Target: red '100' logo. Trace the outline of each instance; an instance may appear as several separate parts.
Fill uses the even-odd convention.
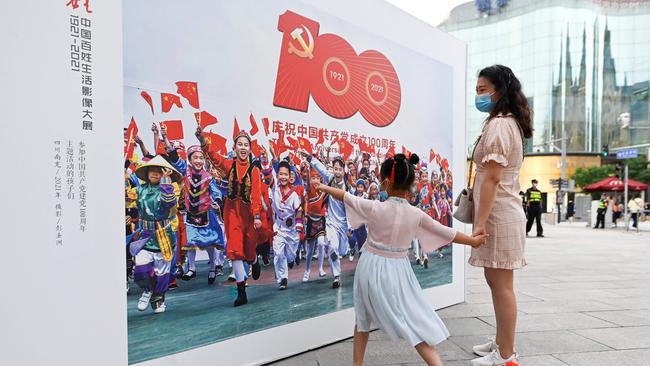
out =
[[[398,77],[390,61],[380,52],[373,50],[367,50],[358,55],[349,43],[339,36],[332,34],[318,35],[319,23],[288,10],[279,17],[278,30],[284,33],[281,48],[274,98],[274,106],[307,112],[310,95],[323,111],[334,118],[344,119],[352,116],[358,111],[371,124],[380,127],[385,127],[393,122],[399,111],[401,100],[401,91]]]

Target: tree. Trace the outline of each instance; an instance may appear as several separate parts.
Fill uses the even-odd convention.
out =
[[[577,168],[575,172],[571,178],[575,181],[575,185],[578,187],[583,188],[590,184],[595,183],[608,177],[616,173],[616,167],[613,165],[606,165],[598,167]]]
[[[645,157],[640,157],[633,159],[627,159],[628,167],[628,173],[630,178],[644,183],[650,184],[650,170],[648,167],[648,163]]]

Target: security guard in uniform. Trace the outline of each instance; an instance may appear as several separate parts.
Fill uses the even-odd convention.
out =
[[[525,196],[527,204],[527,214],[528,218],[526,228],[527,236],[530,231],[532,227],[533,221],[536,221],[537,237],[544,237],[543,230],[541,222],[542,206],[542,195],[541,191],[537,187],[538,182],[535,178],[531,181],[532,187],[527,190]]]
[[[608,206],[608,202],[607,198],[603,195],[599,201],[598,203],[597,214],[597,219],[596,226],[593,228],[596,229],[600,228],[603,229],[605,228],[605,215],[607,211]]]

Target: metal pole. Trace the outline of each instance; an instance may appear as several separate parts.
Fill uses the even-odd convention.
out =
[[[561,221],[562,209],[564,201],[564,182],[567,181],[566,169],[567,146],[566,141],[567,141],[565,128],[564,121],[562,123],[562,131],[561,154],[561,180],[558,191],[557,203],[558,209],[558,223],[562,222]]]
[[[628,207],[628,165],[626,160],[624,170],[624,212],[626,231],[629,231]]]

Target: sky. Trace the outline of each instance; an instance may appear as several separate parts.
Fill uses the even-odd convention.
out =
[[[446,19],[453,8],[463,3],[470,2],[473,0],[387,0],[387,1],[418,18],[428,23],[433,26],[437,26]]]

